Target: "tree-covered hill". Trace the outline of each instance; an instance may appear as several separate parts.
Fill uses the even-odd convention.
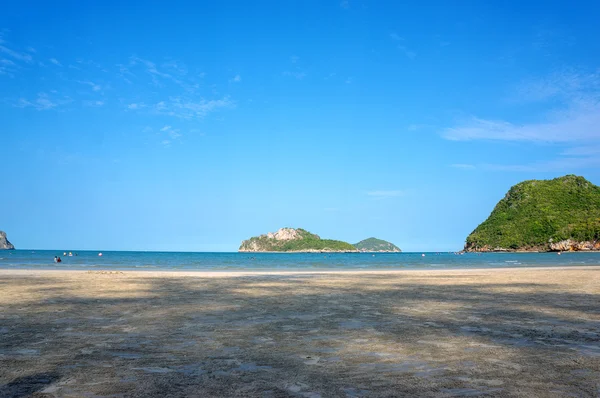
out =
[[[522,182],[512,187],[505,196],[496,206],[488,218],[482,223],[466,238],[465,251],[524,250],[600,250],[600,188],[582,177],[571,175],[553,179],[554,180],[531,180]]]
[[[243,241],[239,249],[240,252],[309,252],[313,251],[334,252],[354,252],[358,250],[352,245],[346,242],[336,240],[322,239],[317,235],[309,232],[303,229],[283,228],[276,232],[262,235]]]
[[[402,252],[399,248],[393,244],[384,240],[378,239],[373,237],[365,239],[353,245],[360,251],[375,252],[381,251],[384,252]]]

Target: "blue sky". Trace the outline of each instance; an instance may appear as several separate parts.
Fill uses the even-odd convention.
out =
[[[0,226],[18,248],[56,249],[235,251],[241,240],[285,226],[303,227],[324,237],[354,242],[372,236],[388,239],[407,251],[460,250],[467,235],[485,218],[511,185],[526,179],[547,179],[574,172],[600,185],[600,6],[599,2],[509,2],[421,2],[410,6],[393,1],[305,1],[139,2],[4,2],[0,9],[0,156],[2,167]]]

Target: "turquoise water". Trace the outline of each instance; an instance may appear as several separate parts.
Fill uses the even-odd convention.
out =
[[[600,253],[564,253],[560,255],[553,253],[468,253],[461,255],[450,253],[425,253],[424,257],[419,253],[337,253],[331,254],[319,253],[202,253],[104,251],[102,257],[98,256],[99,251],[77,251],[73,257],[63,256],[63,250],[56,251],[46,250],[16,250],[12,251],[0,251],[0,269],[64,269],[135,270],[329,270],[382,269],[422,269],[532,267],[600,265]],[[54,256],[60,256],[63,261],[57,265],[53,261]]]

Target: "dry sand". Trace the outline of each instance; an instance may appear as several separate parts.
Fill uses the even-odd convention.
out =
[[[0,271],[0,397],[113,397],[241,396],[262,397],[495,396],[546,397],[555,396],[600,397],[600,267],[580,268],[376,272],[268,273],[196,273],[156,272]]]

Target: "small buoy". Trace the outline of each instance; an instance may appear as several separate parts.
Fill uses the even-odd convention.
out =
[[[65,252],[62,254],[65,256],[68,254]]]
[[[561,252],[558,252],[557,255],[561,255]]]
[[[425,257],[425,254],[422,254],[422,257]]]
[[[98,253],[98,256],[102,256],[103,255],[100,251],[100,253]]]

